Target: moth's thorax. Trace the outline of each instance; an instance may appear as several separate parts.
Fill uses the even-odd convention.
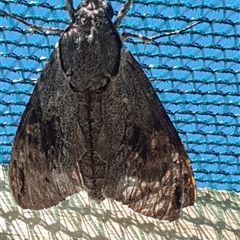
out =
[[[75,18],[62,38],[60,42],[61,67],[66,74],[68,80],[72,88],[77,91],[84,92],[101,92],[105,90],[112,77],[116,76],[120,63],[120,52],[122,44],[118,34],[110,19],[108,12],[102,5],[97,8],[95,8],[88,4],[85,7],[84,3],[76,13]]]

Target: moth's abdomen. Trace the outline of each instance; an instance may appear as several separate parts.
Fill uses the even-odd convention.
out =
[[[84,184],[85,190],[89,193],[90,197],[96,200],[100,200],[103,198],[101,193],[104,182],[105,175],[106,169],[106,164],[101,157],[97,155],[94,151],[89,150],[89,151],[84,154],[79,162],[79,168],[82,174],[83,186]]]
[[[106,148],[103,143],[105,142],[105,138],[103,122],[103,116],[102,95],[89,92],[86,94],[80,94],[78,95],[85,100],[79,104],[79,124],[82,133],[85,139],[85,152],[81,156],[78,162],[79,169],[81,173],[84,188],[87,190],[91,198],[98,200],[102,199],[102,190],[107,167],[106,158]]]

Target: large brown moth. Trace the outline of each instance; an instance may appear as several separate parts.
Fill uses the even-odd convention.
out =
[[[9,170],[10,185],[14,199],[23,208],[37,210],[54,206],[71,195],[77,193],[82,189],[86,190],[91,198],[99,202],[106,198],[111,198],[128,205],[131,209],[144,215],[159,219],[172,221],[178,219],[182,208],[194,204],[196,197],[196,185],[188,155],[174,127],[144,72],[141,67],[124,45],[116,29],[132,1],[128,0],[114,24],[111,20],[113,11],[106,0],[83,0],[80,6],[75,10],[71,0],[66,4],[72,22],[63,33],[37,83],[23,115],[14,140]]]

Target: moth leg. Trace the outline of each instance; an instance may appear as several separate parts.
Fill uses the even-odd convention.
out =
[[[20,22],[29,27],[32,32],[39,30],[52,32],[56,32],[60,34],[61,34],[65,31],[57,28],[48,28],[41,26],[34,25],[29,23],[20,17],[19,16],[8,13],[6,11],[0,10],[0,14],[4,16],[10,17]]]
[[[203,21],[198,21],[182,29],[170,32],[168,32],[158,35],[151,37],[147,37],[135,34],[129,33],[122,33],[121,37],[122,41],[124,41],[128,38],[134,38],[138,39],[142,41],[146,44],[151,43],[157,39],[168,36],[182,34],[186,33],[187,30],[201,23]]]
[[[72,21],[73,21],[75,13],[75,10],[73,6],[73,0],[66,0],[66,5],[69,16]]]
[[[117,28],[121,23],[123,19],[127,14],[133,2],[133,0],[128,0],[123,6],[120,10],[114,23],[114,26]]]

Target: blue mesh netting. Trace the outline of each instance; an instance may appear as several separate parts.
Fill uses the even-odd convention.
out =
[[[119,30],[121,32],[130,32],[150,36],[158,34],[167,29],[181,29],[191,24],[196,20],[203,20],[203,23],[189,30],[187,34],[161,38],[157,42],[147,45],[136,39],[130,39],[125,42],[127,46],[145,70],[186,146],[192,161],[198,187],[208,187],[227,190],[240,191],[240,130],[240,83],[239,79],[240,47],[239,42],[240,30],[239,11],[240,2],[228,0],[180,0],[173,1],[161,0],[135,0],[132,8],[127,18],[125,18]],[[0,95],[0,117],[0,163],[9,164],[12,143],[20,118],[31,93],[34,85],[59,38],[57,34],[38,31],[32,35],[29,28],[13,19],[0,16]],[[52,27],[65,28],[69,22],[64,0],[52,1],[38,0],[34,1],[0,0],[0,9],[20,16],[31,23]],[[120,9],[125,0],[112,0],[111,3],[116,12]],[[80,2],[75,1],[75,6]]]

